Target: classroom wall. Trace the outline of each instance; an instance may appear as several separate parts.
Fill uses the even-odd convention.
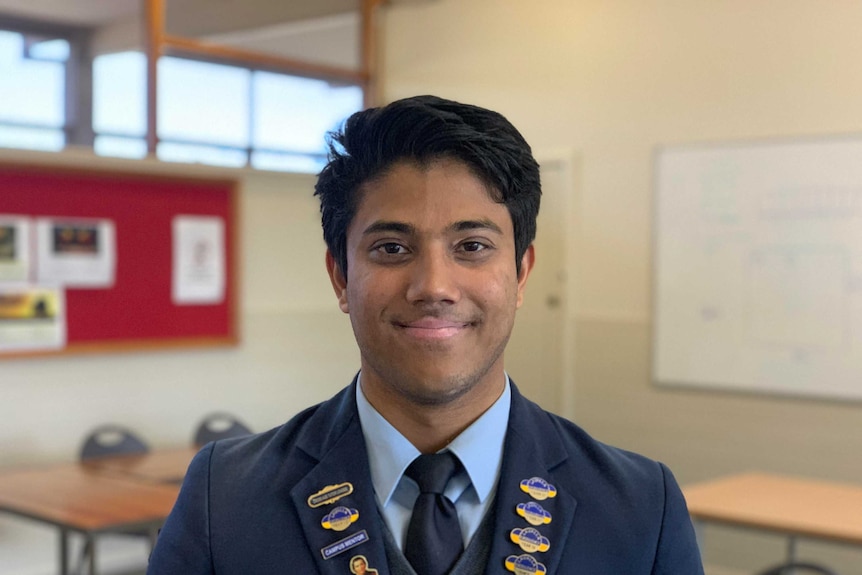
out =
[[[382,11],[381,69],[385,101],[427,92],[499,109],[517,125],[536,150],[565,150],[578,160],[579,174],[569,216],[570,275],[568,316],[576,340],[569,358],[575,420],[600,439],[655,457],[669,463],[682,484],[751,468],[862,483],[862,404],[655,387],[650,383],[652,154],[657,145],[761,138],[862,133],[861,4],[848,0],[727,0],[723,2],[658,0],[439,0],[391,5]],[[750,573],[784,557],[784,540],[779,537],[712,527],[706,529],[705,559],[714,573]],[[862,574],[862,550],[803,541],[800,555],[830,563],[843,574]],[[520,381],[529,375],[512,373]]]
[[[317,199],[312,197],[314,176],[200,168],[167,164],[99,159],[82,152],[55,154],[0,151],[0,161],[24,161],[42,164],[235,178],[240,178],[239,206],[241,342],[236,348],[189,349],[0,360],[0,468],[75,460],[85,433],[100,422],[119,422],[134,428],[155,447],[188,445],[199,418],[212,410],[229,410],[259,432],[281,424],[301,409],[331,396],[351,379],[360,364],[348,319],[338,310],[323,262],[325,249],[321,234]],[[40,575],[55,571],[56,531],[36,523],[0,515],[0,575]],[[100,565],[108,572],[145,565],[147,554],[145,543],[109,537],[99,545]]]

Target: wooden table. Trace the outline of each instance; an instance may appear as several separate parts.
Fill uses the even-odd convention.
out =
[[[714,522],[781,533],[788,537],[788,562],[796,559],[796,541],[798,536],[838,542],[862,545],[862,486],[819,480],[792,477],[763,473],[745,473],[687,486],[683,489],[691,516],[697,522]]]
[[[181,483],[192,459],[198,451],[197,447],[153,451],[143,454],[118,456],[94,459],[82,464],[86,467],[127,477],[146,481],[168,483]]]
[[[158,529],[171,511],[179,491],[179,483],[154,481],[121,472],[125,465],[137,468],[128,461],[115,467],[106,458],[101,465],[65,464],[0,472],[0,511],[28,518],[59,527],[59,552],[60,574],[67,575],[69,571],[69,532],[80,532],[93,550],[90,556],[90,573],[95,574],[95,535],[103,532],[128,530],[149,531],[154,539]],[[142,460],[137,463],[145,473],[165,472],[171,468],[168,462],[176,463],[180,458],[178,452],[168,456]],[[186,465],[193,454],[187,451]],[[175,473],[170,472],[171,479],[176,479]]]

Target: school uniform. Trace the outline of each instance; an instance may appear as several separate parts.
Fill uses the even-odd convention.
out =
[[[349,575],[351,558],[361,555],[381,575],[411,575],[411,569],[381,514],[372,484],[365,441],[357,412],[356,381],[330,400],[300,413],[285,424],[266,433],[209,444],[193,459],[176,505],[159,536],[147,575],[261,575],[292,574]],[[499,478],[491,506],[452,573],[456,575],[498,574],[621,575],[702,575],[703,568],[683,496],[670,471],[664,465],[596,441],[571,422],[547,412],[523,397],[512,383],[510,408]]]

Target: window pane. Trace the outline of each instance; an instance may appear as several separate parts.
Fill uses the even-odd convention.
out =
[[[57,151],[62,150],[65,144],[65,137],[63,131],[59,129],[50,129],[15,127],[4,126],[0,125],[0,147],[4,147],[28,149],[46,151]]]
[[[141,52],[124,52],[99,56],[94,59],[93,72],[93,128],[98,133],[105,133],[144,136],[146,132],[146,58]]]
[[[166,57],[160,59],[158,69],[158,130],[160,138],[198,142],[210,142],[239,147],[247,147],[249,142],[249,70],[236,67]]]
[[[325,161],[324,157],[310,155],[267,152],[253,152],[251,160],[251,164],[254,168],[267,170],[317,174],[323,168]]]
[[[99,155],[139,159],[145,157],[147,153],[146,141],[142,139],[105,136],[96,136],[94,143],[94,152]]]
[[[0,120],[7,120],[19,123],[29,123],[49,127],[63,127],[65,119],[64,105],[65,91],[65,72],[64,65],[59,63],[30,60],[23,58],[23,38],[20,34],[0,30]]]
[[[321,153],[325,151],[325,133],[335,128],[349,115],[362,108],[362,91],[358,86],[334,87],[323,81],[264,72],[255,72],[253,76],[254,86],[254,147],[296,152]]]
[[[160,142],[157,147],[157,155],[160,160],[176,162],[195,163],[233,167],[242,167],[246,165],[247,155],[244,150],[226,149],[213,146],[194,145],[166,142]]]
[[[28,49],[28,54],[30,58],[39,60],[57,62],[65,62],[69,59],[70,51],[70,46],[68,41],[63,39],[53,39],[35,38],[31,37]]]

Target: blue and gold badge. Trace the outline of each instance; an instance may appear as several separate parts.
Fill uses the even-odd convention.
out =
[[[524,503],[518,504],[516,510],[517,514],[525,519],[531,525],[537,526],[550,523],[552,520],[552,515],[538,503],[534,502]]]
[[[339,506],[334,509],[321,520],[321,524],[324,528],[336,531],[343,531],[358,519],[359,515],[358,510],[348,508],[343,506]]]
[[[309,496],[307,500],[309,507],[314,508],[333,503],[343,497],[352,493],[354,489],[351,483],[346,482],[339,484],[329,485],[323,488],[319,491]]]
[[[505,563],[506,569],[515,573],[515,575],[529,575],[544,574],[547,570],[544,564],[537,562],[532,556],[525,554],[518,556],[513,555],[506,558]]]
[[[538,477],[532,477],[534,478],[522,480],[520,484],[521,490],[528,494],[536,500],[543,500],[555,497],[557,493],[556,488],[545,480]]]
[[[510,533],[510,537],[511,541],[518,545],[522,550],[528,553],[539,552],[546,552],[550,547],[550,543],[549,539],[541,535],[539,531],[531,527],[524,529],[515,528]]]

